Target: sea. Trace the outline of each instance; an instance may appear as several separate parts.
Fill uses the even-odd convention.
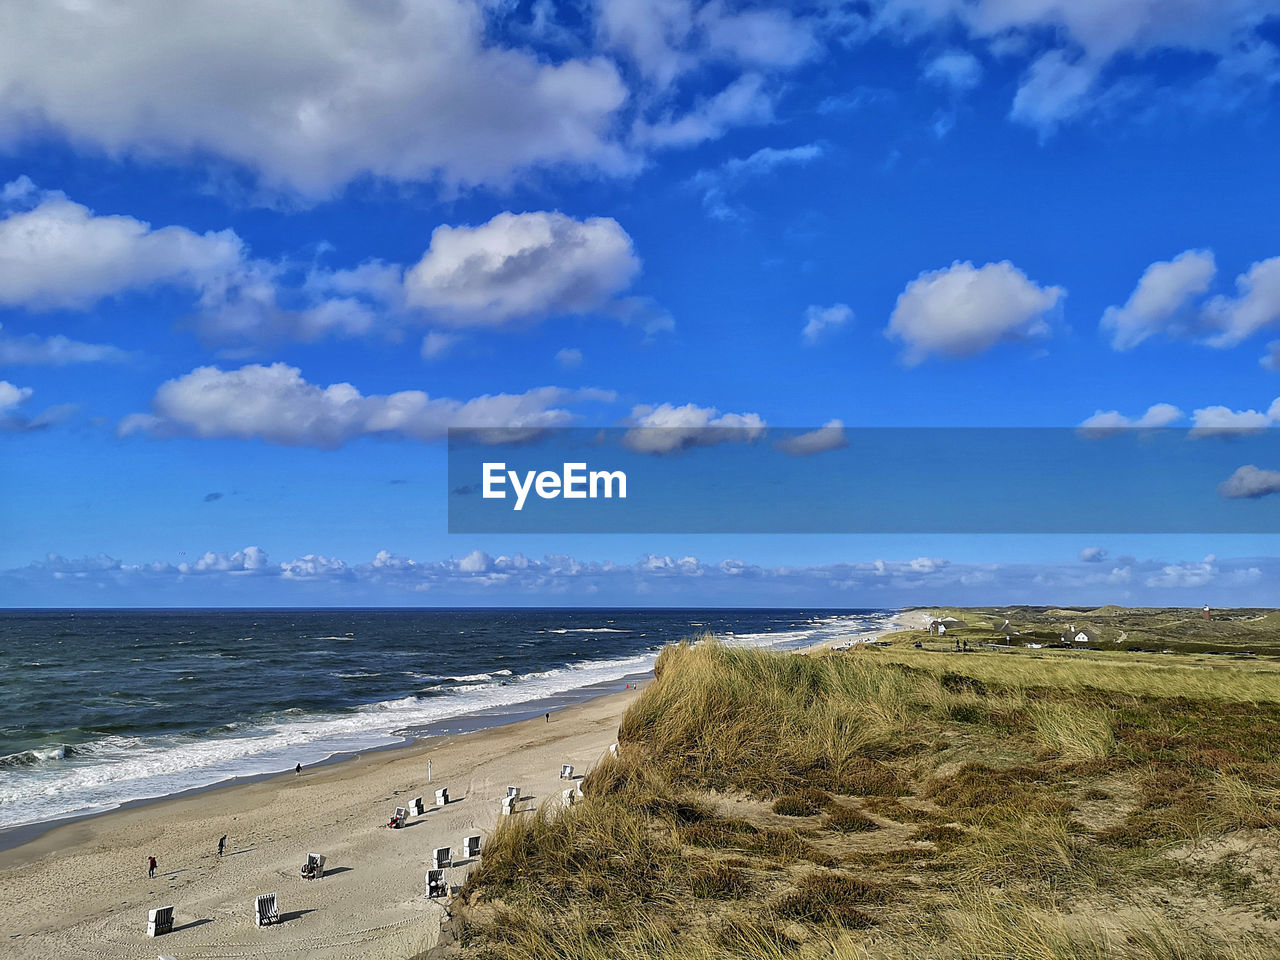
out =
[[[340,759],[360,752],[533,716],[624,686],[649,674],[663,645],[710,633],[730,644],[791,649],[875,632],[893,612],[880,610],[521,609],[201,610],[82,610],[0,611],[0,841],[24,833],[15,828],[110,810],[125,804]]]

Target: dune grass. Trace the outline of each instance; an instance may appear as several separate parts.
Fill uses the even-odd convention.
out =
[[[1243,698],[1225,666],[1210,675],[1173,665],[1155,670],[999,654],[951,656],[906,650],[804,656],[731,648],[707,641],[664,649],[652,682],[623,717],[619,757],[604,757],[585,779],[583,801],[503,820],[463,893],[464,950],[473,956],[500,958],[691,957],[1122,958],[1280,957],[1258,933],[1266,927],[1266,897],[1220,862],[1209,872],[1169,852],[1252,830],[1280,870],[1280,800],[1280,675],[1248,665],[1237,679],[1253,692]],[[1232,930],[1214,930],[1215,890],[1232,889]],[[1196,915],[1194,931],[1178,918]]]

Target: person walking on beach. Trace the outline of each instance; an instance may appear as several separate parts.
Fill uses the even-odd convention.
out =
[[[550,720],[550,716],[549,711],[545,716],[546,721],[548,724]]]
[[[302,767],[299,762],[295,767],[295,774],[300,775]]]
[[[154,878],[157,867],[157,858],[153,855],[148,858],[148,878]]]
[[[218,855],[221,858],[224,854],[225,847],[227,839],[227,835],[223,835],[219,840],[217,849]]]

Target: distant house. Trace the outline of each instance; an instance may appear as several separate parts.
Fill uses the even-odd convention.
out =
[[[1011,626],[1010,621],[1005,618],[1003,625],[995,628],[995,632],[1001,633],[1007,638],[1017,636],[1019,632]]]
[[[1075,625],[1070,625],[1061,637],[1062,642],[1067,643],[1067,642],[1081,644],[1097,642],[1099,639],[1097,632],[1090,628],[1084,627],[1077,629]]]
[[[947,631],[968,627],[967,623],[952,617],[945,617],[940,619],[935,619],[930,622],[929,631],[931,634],[939,636],[944,635]]]

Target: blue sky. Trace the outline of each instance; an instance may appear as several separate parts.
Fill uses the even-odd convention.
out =
[[[1280,563],[1273,535],[934,535],[452,534],[447,532],[445,431],[450,427],[646,426],[841,429],[874,426],[1125,426],[1272,431],[1280,409],[1280,182],[1276,181],[1280,3],[1153,0],[884,0],[798,4],[615,0],[576,3],[356,0],[222,2],[90,1],[0,11],[0,605],[673,603],[855,606],[969,602],[1271,604]],[[1280,462],[1240,462],[1234,498],[1273,514]]]

